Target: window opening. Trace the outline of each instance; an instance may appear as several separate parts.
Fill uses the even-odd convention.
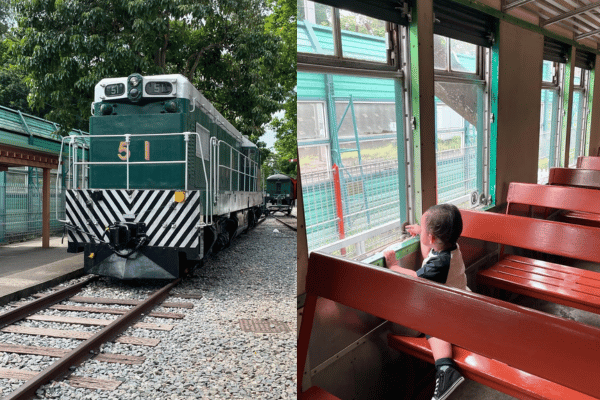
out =
[[[489,157],[486,152],[489,133],[487,110],[489,89],[483,74],[485,68],[484,57],[491,57],[488,50],[476,45],[440,35],[434,35],[434,63],[435,83],[437,195],[438,203],[452,203],[462,208],[472,207],[487,203],[488,194],[485,161]]]
[[[549,168],[556,166],[560,156],[559,154],[561,138],[558,129],[560,125],[560,114],[559,110],[562,109],[562,99],[560,87],[563,85],[565,64],[560,63],[547,60],[543,60],[540,120],[537,184],[548,184]]]

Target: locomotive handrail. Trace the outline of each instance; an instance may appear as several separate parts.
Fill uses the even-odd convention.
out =
[[[62,150],[66,139],[68,139],[70,164],[73,168],[73,187],[77,188],[77,166],[102,165],[124,165],[126,169],[126,189],[130,189],[129,174],[129,165],[140,165],[153,164],[157,165],[170,164],[185,164],[185,177],[184,190],[188,192],[189,186],[188,170],[189,166],[189,155],[188,157],[190,135],[194,135],[197,139],[196,143],[199,147],[201,159],[206,161],[202,141],[198,132],[180,132],[175,133],[129,134],[118,134],[91,136],[73,135],[61,138],[61,156],[58,163],[62,162]],[[98,138],[124,138],[128,149],[132,138],[150,136],[183,136],[185,143],[185,158],[181,160],[161,161],[130,161],[130,155],[128,151],[124,161],[86,161],[84,153],[80,162],[78,155],[78,148],[89,149],[88,140]],[[252,189],[249,181],[246,185],[246,178],[254,178],[253,189],[256,191],[258,164],[226,142],[211,136],[209,148],[209,161],[208,172],[203,168],[204,179],[207,185],[205,196],[205,225],[212,225],[212,214],[218,199],[220,171],[221,167],[232,172],[237,173],[238,177],[237,189],[244,191]],[[229,147],[230,159],[229,165],[220,165],[220,149],[222,143]],[[238,158],[237,167],[233,165],[233,155],[236,151]],[[233,190],[233,174],[231,174],[229,190]],[[81,187],[83,187],[85,173],[81,172]],[[56,193],[57,199],[60,192],[57,178],[57,189]],[[64,223],[68,223],[68,221],[59,220],[57,211],[57,220]],[[243,183],[239,184],[242,178]],[[243,169],[241,164],[243,159]]]
[[[94,165],[123,165],[123,162],[114,161],[100,161],[96,162],[88,161],[77,161],[77,151],[72,151],[73,147],[78,148],[80,141],[77,139],[108,138],[125,138],[128,150],[131,137],[164,136],[183,136],[185,143],[185,160],[163,161],[139,161],[129,162],[130,154],[128,151],[125,159],[126,173],[126,188],[129,189],[129,165],[159,164],[185,164],[185,177],[184,190],[188,192],[188,165],[189,135],[195,135],[198,139],[196,143],[199,147],[202,160],[205,160],[201,139],[199,133],[195,132],[181,132],[179,133],[163,133],[141,134],[126,134],[104,135],[93,136],[73,135],[61,138],[61,152],[59,158],[59,165],[61,164],[63,147],[66,139],[69,139],[69,160],[73,159],[73,186],[77,187],[76,183],[77,175],[77,165],[85,166]],[[208,188],[208,176],[206,172],[206,168],[203,168],[204,178],[207,183],[207,189],[205,195],[205,217],[207,218],[204,225],[212,225],[212,205],[209,206],[210,191]],[[59,179],[57,179],[56,199],[58,203],[59,186],[58,185]],[[64,223],[69,223],[69,221],[58,219],[58,211],[56,211],[58,221]],[[209,161],[209,168],[212,168],[213,160],[212,157]],[[89,149],[85,141],[82,148]],[[85,160],[85,153],[81,159]],[[83,173],[81,177],[83,187]]]

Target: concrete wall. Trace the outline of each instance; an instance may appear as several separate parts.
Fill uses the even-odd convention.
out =
[[[497,161],[497,204],[505,203],[509,182],[522,182],[537,183],[538,148],[539,142],[541,90],[544,36],[500,20],[499,45],[499,83]]]

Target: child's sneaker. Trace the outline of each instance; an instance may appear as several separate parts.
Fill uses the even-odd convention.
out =
[[[450,366],[448,366],[442,369],[441,369],[436,372],[436,385],[434,393],[432,400],[443,400],[447,398],[464,380],[464,378],[457,370]]]

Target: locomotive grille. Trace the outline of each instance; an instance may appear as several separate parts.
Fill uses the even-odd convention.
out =
[[[108,243],[108,239],[104,234],[105,229],[116,222],[144,222],[147,228],[148,246],[187,248],[194,248],[199,246],[199,238],[197,227],[200,221],[200,191],[189,191],[186,200],[180,203],[173,202],[174,190],[68,190],[66,194],[66,217],[77,229],[69,229],[69,240],[81,243],[96,243],[100,241]],[[98,196],[99,191],[102,195]]]

